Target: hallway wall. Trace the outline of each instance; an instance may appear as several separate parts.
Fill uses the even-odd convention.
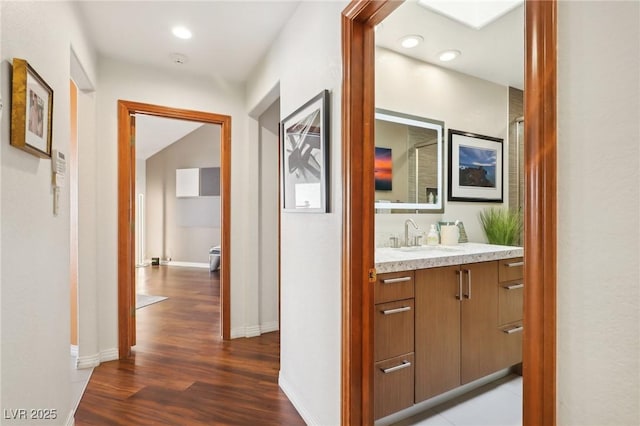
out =
[[[557,424],[571,426],[629,425],[640,424],[640,240],[640,23],[640,2],[579,2],[561,1],[558,5],[558,241],[557,365],[558,401]]]
[[[69,91],[71,47],[75,51],[89,77],[95,81],[95,54],[88,44],[72,4],[63,2],[5,2],[0,3],[2,93],[4,104],[0,136],[1,178],[0,192],[1,206],[0,240],[2,248],[1,264],[2,368],[1,374],[2,398],[0,404],[3,409],[38,408],[56,409],[56,420],[39,420],[38,424],[67,424],[71,421],[70,334],[69,271],[70,231],[69,184],[61,189],[59,214],[54,217],[51,183],[51,161],[35,157],[10,145],[11,101],[11,64],[14,57],[25,58],[54,91],[53,124],[53,147],[68,155],[70,134],[70,96]],[[2,424],[33,424],[33,419],[17,420],[2,418]]]
[[[274,88],[279,85],[281,105],[280,118],[286,117],[324,89],[331,91],[331,110],[329,196],[330,212],[325,214],[281,212],[281,362],[279,384],[309,425],[335,425],[340,423],[341,261],[342,224],[341,115],[341,13],[347,1],[331,2],[302,2],[247,83],[247,105],[249,111],[267,107],[261,104],[266,99],[273,103]]]

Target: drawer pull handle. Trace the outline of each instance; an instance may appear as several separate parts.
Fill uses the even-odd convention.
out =
[[[388,310],[381,310],[382,314],[387,315],[399,313],[408,311],[412,310],[410,306],[404,306],[406,307],[402,307]]]
[[[391,373],[411,366],[411,362],[405,360],[402,362],[403,363],[396,366],[387,368],[385,369],[381,369],[381,371],[385,374]]]
[[[520,261],[518,262],[514,262],[505,264],[505,266],[510,268],[513,267],[517,267],[522,266],[524,265],[524,261]]]
[[[506,330],[502,330],[507,334],[512,334],[514,333],[523,331],[523,326],[519,326]]]
[[[411,277],[400,277],[398,278],[384,279],[382,282],[385,284],[389,284],[403,282],[410,281],[411,279]]]
[[[513,290],[520,289],[524,287],[524,285],[523,283],[519,283],[517,284],[513,284],[505,286],[503,286],[504,289],[509,290]]]

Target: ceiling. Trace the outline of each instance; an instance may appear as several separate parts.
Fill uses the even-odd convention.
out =
[[[266,52],[298,5],[297,1],[91,1],[73,2],[77,7],[91,41],[101,55],[129,62],[142,64],[199,75],[206,75],[227,81],[244,82]],[[177,25],[187,26],[194,36],[188,40],[177,39],[170,30]],[[175,64],[170,56],[176,53],[184,55],[188,58],[185,64]]]
[[[183,120],[151,116],[137,114],[136,119],[135,127],[136,133],[136,159],[147,159],[167,146],[168,146],[205,124]]]
[[[106,1],[87,0],[74,2],[85,25],[89,38],[100,55],[122,61],[150,66],[239,83],[245,82],[255,67],[264,56],[301,1],[290,0],[236,1],[205,0],[197,1]],[[376,44],[408,56],[505,85],[523,88],[523,71],[524,53],[523,6],[519,7],[479,30],[473,29],[418,5],[415,0],[408,0],[384,20],[382,27],[376,33]],[[194,130],[198,124],[138,115],[136,144],[139,150],[138,157],[145,158]],[[413,49],[405,49],[399,46],[399,39],[408,34],[418,34],[424,38],[424,43]],[[463,54],[453,62],[443,63],[438,61],[437,54],[446,49],[459,49]],[[193,37],[188,40],[177,39],[170,31],[175,25],[184,25],[192,31]],[[176,64],[171,57],[176,53],[187,56],[184,64]]]
[[[383,47],[422,61],[431,63],[500,84],[524,89],[524,6],[520,5],[491,23],[478,30],[431,11],[417,4],[415,0],[408,0],[386,18],[376,32],[376,45]],[[424,42],[411,50],[400,47],[400,38],[412,34],[423,36]],[[439,53],[450,49],[460,50],[462,54],[456,59],[450,62],[441,62],[438,58]]]

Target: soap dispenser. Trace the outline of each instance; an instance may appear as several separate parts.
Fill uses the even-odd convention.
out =
[[[439,243],[439,236],[434,224],[431,224],[429,232],[427,236],[427,245],[431,246],[438,245]]]

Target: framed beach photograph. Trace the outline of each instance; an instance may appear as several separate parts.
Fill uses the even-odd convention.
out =
[[[448,201],[494,202],[499,203],[503,202],[503,139],[449,129]]]
[[[281,122],[282,206],[283,210],[293,212],[329,212],[329,193],[328,189],[329,167],[329,138],[330,130],[329,91],[324,90],[287,117]]]
[[[13,58],[11,121],[11,133],[10,144],[34,155],[44,158],[51,158],[52,140],[53,92],[51,88],[29,64],[25,59]]]

